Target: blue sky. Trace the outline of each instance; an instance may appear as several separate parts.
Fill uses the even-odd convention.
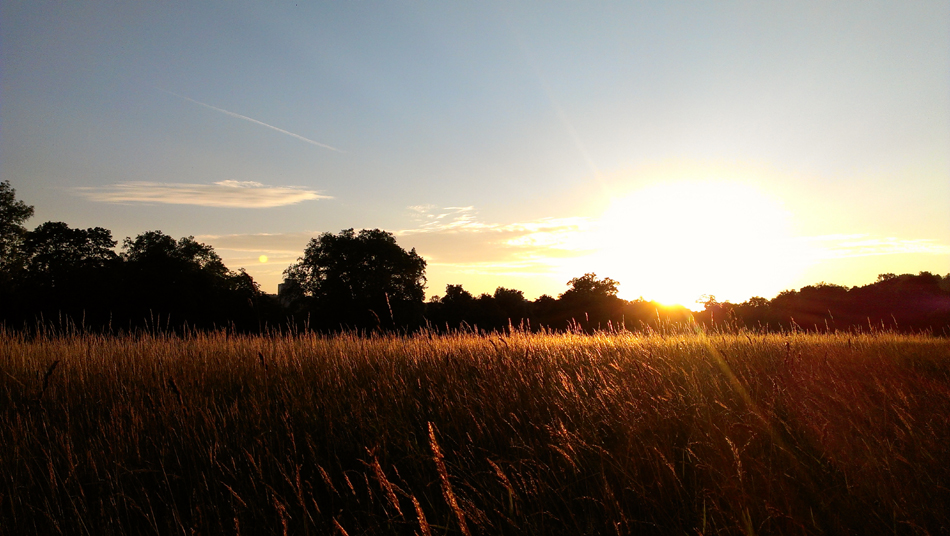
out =
[[[820,281],[866,285],[880,272],[950,272],[950,8],[946,2],[638,2],[634,3],[238,2],[141,3],[9,1],[0,5],[0,176],[37,210],[30,227],[52,219],[75,227],[106,226],[118,240],[154,229],[211,243],[233,269],[244,267],[270,292],[313,235],[349,228],[384,228],[428,259],[429,295],[457,282],[476,293],[503,286],[525,290],[528,297],[563,292],[567,279],[590,271],[619,280],[622,296],[688,302],[704,293],[738,301]]]

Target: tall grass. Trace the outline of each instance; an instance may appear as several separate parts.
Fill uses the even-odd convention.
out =
[[[0,534],[697,534],[946,533],[950,528],[950,340],[883,333],[858,335],[660,333],[441,335],[427,333],[409,337],[377,337],[297,335],[243,336],[220,332],[178,337],[150,334],[111,337],[83,334],[27,338],[0,333]]]

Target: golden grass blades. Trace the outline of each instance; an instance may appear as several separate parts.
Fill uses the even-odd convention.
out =
[[[48,334],[30,339],[0,331],[0,532],[12,534],[526,534],[943,533],[950,524],[950,343],[942,338],[893,334],[708,332],[684,326],[659,332],[448,334],[423,333],[403,336],[238,335],[224,331],[177,337],[155,333],[109,336],[76,333]]]

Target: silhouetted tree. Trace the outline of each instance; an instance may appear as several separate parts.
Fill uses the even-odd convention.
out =
[[[623,327],[630,330],[641,329],[650,329],[660,331],[667,329],[677,329],[695,319],[693,314],[689,309],[678,305],[672,306],[664,305],[654,301],[648,301],[642,298],[623,302]]]
[[[12,271],[17,268],[22,266],[22,260],[21,250],[24,238],[27,232],[23,224],[34,214],[34,208],[21,201],[16,200],[15,191],[7,180],[0,183],[0,285],[13,276]]]
[[[22,303],[25,295],[22,281],[25,276],[25,258],[22,250],[23,242],[27,232],[24,224],[33,214],[34,208],[16,199],[15,191],[7,180],[0,183],[0,322],[11,322],[15,325],[19,325],[23,319],[28,317]]]
[[[849,302],[854,305],[848,310],[855,324],[861,323],[893,329],[914,330],[931,329],[941,333],[950,329],[950,274],[944,277],[924,271],[916,275],[910,274],[882,274],[874,284],[853,288],[849,294]]]
[[[950,275],[943,277],[925,271],[917,275],[880,274],[873,284],[851,288],[823,282],[796,290],[783,291],[770,301],[756,296],[739,305],[717,304],[720,308],[724,306],[731,311],[730,318],[740,327],[777,330],[796,329],[819,331],[890,329],[905,331],[925,330],[944,335],[950,334]],[[708,309],[696,316],[708,323],[714,315],[717,322],[722,317],[720,313],[710,314]]]
[[[435,296],[426,306],[426,317],[430,322],[433,328],[440,330],[444,328],[455,329],[462,327],[463,321],[471,326],[477,324],[480,320],[480,313],[478,303],[475,297],[460,285],[447,284],[445,294],[441,297]]]
[[[13,314],[5,316],[10,320],[33,322],[42,314],[48,319],[65,317],[79,324],[93,325],[107,320],[110,310],[109,304],[113,299],[113,282],[117,277],[121,262],[113,249],[116,244],[108,230],[101,228],[73,229],[63,222],[45,222],[32,231],[26,233],[21,250],[23,268],[16,279],[17,292],[7,298],[16,306]]]
[[[441,303],[445,305],[460,306],[464,308],[469,307],[476,301],[473,295],[464,289],[462,285],[457,285],[447,284],[446,289],[445,296],[441,298]]]
[[[260,320],[254,306],[261,293],[251,277],[243,271],[230,272],[212,247],[198,242],[191,236],[177,240],[159,231],[149,231],[134,238],[126,238],[124,242],[124,286],[130,308],[129,314],[133,323],[144,317],[149,319],[159,315],[171,315],[173,324],[179,325],[184,322],[201,327],[224,326],[231,323],[252,330]]]
[[[532,323],[535,327],[560,328],[562,321],[561,315],[559,309],[559,304],[558,300],[547,294],[542,294],[531,303],[531,313]]]
[[[703,311],[696,315],[696,320],[711,327],[717,325],[723,326],[728,325],[734,325],[735,321],[734,305],[728,301],[722,302],[718,301],[714,295],[704,295],[699,298],[698,303],[702,303],[704,307]]]
[[[584,275],[570,280],[568,284],[571,288],[560,295],[560,299],[600,299],[617,296],[619,283],[611,278],[597,279],[596,273],[587,273]]]
[[[562,321],[568,321],[572,320],[588,330],[595,329],[606,329],[609,323],[615,326],[623,322],[623,300],[617,297],[619,282],[609,278],[598,279],[595,273],[586,273],[585,275],[572,279],[567,284],[571,287],[559,296],[559,304],[562,314]]]
[[[733,312],[739,322],[741,322],[742,326],[750,329],[765,330],[778,327],[770,301],[762,297],[757,296],[748,299],[747,301],[734,306]]]
[[[24,245],[27,268],[32,279],[37,280],[45,286],[54,287],[89,276],[89,271],[101,268],[120,259],[113,249],[116,245],[109,230],[100,227],[85,229],[72,229],[64,222],[46,222],[27,234]]]
[[[894,279],[898,277],[896,274],[892,273],[886,273],[884,274],[879,274],[877,277],[877,283],[881,283]]]
[[[427,303],[426,316],[434,328],[439,329],[447,328],[452,329],[472,329],[476,328],[480,331],[504,331],[512,325],[520,328],[525,321],[526,326],[531,317],[532,304],[525,299],[522,291],[498,287],[493,294],[483,293],[476,297],[458,285],[447,285],[445,296]]]
[[[0,321],[16,329],[67,317],[78,325],[80,314],[86,326],[139,327],[154,320],[177,327],[185,323],[196,327],[231,326],[247,331],[282,322],[283,312],[312,314],[315,328],[389,328],[421,325],[423,310],[436,329],[466,327],[498,331],[528,319],[532,327],[600,329],[615,327],[662,329],[694,320],[712,326],[729,328],[831,330],[888,328],[950,335],[950,275],[881,273],[873,284],[851,288],[824,283],[782,292],[771,301],[757,296],[737,305],[707,296],[700,314],[643,300],[626,301],[618,298],[618,281],[588,273],[568,281],[569,288],[556,299],[545,295],[529,303],[521,291],[502,287],[475,297],[458,285],[448,285],[444,296],[423,304],[426,262],[413,250],[407,252],[398,246],[393,235],[380,229],[326,233],[310,241],[302,257],[286,270],[279,301],[264,294],[245,270],[230,271],[211,247],[189,236],[177,240],[157,230],[124,240],[124,252],[117,256],[111,232],[103,228],[73,229],[63,222],[47,222],[28,232],[23,223],[33,215],[33,207],[17,200],[9,181],[0,182]]]
[[[510,323],[516,327],[520,326],[522,322],[528,320],[530,316],[529,306],[530,302],[525,299],[523,291],[498,287],[493,294],[493,298],[496,306],[501,316],[500,320],[503,328]]]
[[[166,269],[183,272],[201,271],[212,277],[224,277],[228,271],[220,258],[211,246],[197,242],[192,236],[182,238],[177,241],[173,238],[159,231],[149,231],[137,236],[134,240],[130,238],[125,238],[123,257],[126,261],[155,270]]]
[[[852,297],[847,287],[822,282],[817,284],[806,286],[797,291],[783,291],[770,302],[770,306],[777,317],[778,324],[786,329],[792,327],[813,330],[832,330],[845,327],[850,323]]]
[[[421,322],[424,296],[426,262],[413,249],[408,252],[400,247],[391,233],[377,229],[356,231],[348,229],[337,234],[325,233],[309,242],[302,257],[285,271],[287,282],[298,289],[310,302],[303,307],[311,312],[317,327],[335,329],[340,327],[365,328],[415,325]]]

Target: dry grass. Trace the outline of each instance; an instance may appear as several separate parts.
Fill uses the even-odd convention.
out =
[[[237,336],[219,332],[188,337],[70,335],[29,340],[0,333],[0,534],[689,534],[947,533],[950,528],[950,340],[905,335],[710,334],[515,334],[500,337],[465,334],[401,337]]]

